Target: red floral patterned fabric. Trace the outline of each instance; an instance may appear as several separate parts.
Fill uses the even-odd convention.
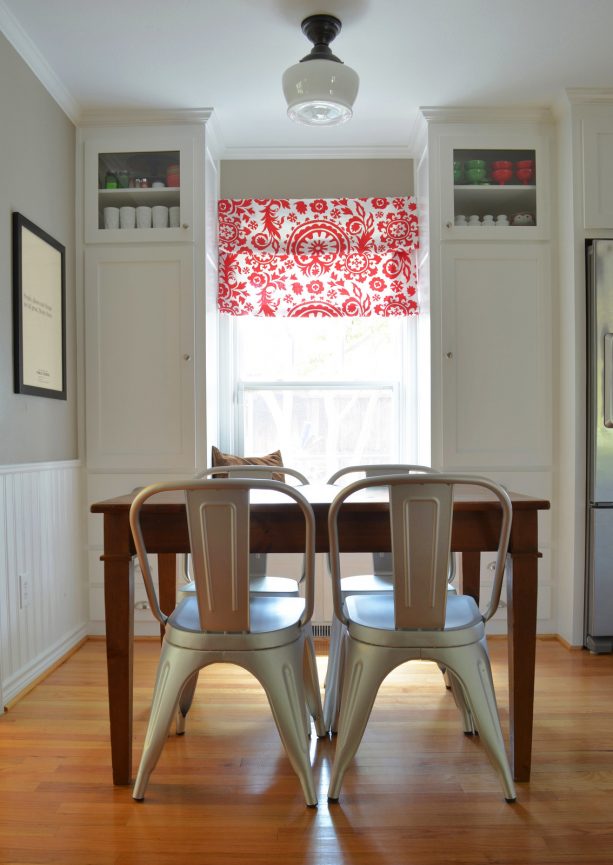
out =
[[[418,245],[418,226],[416,204],[412,197],[296,200],[290,199],[264,199],[220,200],[219,205],[219,282],[218,305],[220,312],[233,315],[301,317],[316,316],[404,316],[418,313],[414,253]]]

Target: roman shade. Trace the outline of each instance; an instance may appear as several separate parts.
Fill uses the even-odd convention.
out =
[[[219,281],[218,308],[221,313],[237,316],[324,317],[360,316],[404,316],[417,314],[415,251],[418,246],[417,202],[411,197],[348,199],[224,199],[219,201]]]

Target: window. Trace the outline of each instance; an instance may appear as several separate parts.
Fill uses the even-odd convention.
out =
[[[220,414],[221,446],[249,456],[281,449],[285,463],[300,468],[311,480],[323,480],[342,465],[362,463],[417,461],[417,355],[418,313],[414,251],[418,242],[416,203],[411,197],[360,199],[225,199],[219,202],[219,284],[220,336],[220,390],[229,396]]]
[[[409,407],[415,404],[414,353],[416,318],[335,318],[309,319],[236,317],[225,319],[226,343],[233,346],[222,392],[233,395],[225,408],[225,439],[235,452],[256,455],[280,448],[285,464],[298,466],[311,480],[324,480],[341,465],[416,460],[416,417]]]

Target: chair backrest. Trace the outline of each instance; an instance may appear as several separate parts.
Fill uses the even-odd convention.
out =
[[[378,476],[357,481],[343,488],[335,498],[329,512],[330,555],[335,612],[340,621],[346,621],[340,588],[340,562],[337,523],[339,512],[347,498],[363,489],[376,486],[388,486],[394,598],[395,628],[443,629],[445,621],[453,509],[454,488],[459,485],[479,487],[492,493],[500,504],[502,515],[491,601],[483,619],[490,619],[498,606],[511,527],[512,507],[507,493],[501,486],[485,478],[434,473],[430,474]]]
[[[281,474],[297,481],[299,485],[305,485],[309,484],[309,480],[299,471],[290,467],[282,466],[271,466],[259,464],[243,464],[239,465],[219,466],[210,466],[198,474],[195,478],[215,477],[219,478],[228,477],[236,477],[272,479]]]
[[[374,464],[352,465],[341,468],[331,475],[327,482],[329,484],[335,484],[340,479],[351,475],[355,475],[359,477],[372,477],[378,475],[387,475],[402,474],[414,472],[425,473],[432,473],[438,471],[432,467],[415,464],[391,464]]]
[[[355,475],[359,477],[372,477],[380,475],[387,475],[419,473],[433,473],[437,471],[430,467],[417,464],[365,464],[344,467],[336,471],[328,480],[328,484],[334,484],[339,480]],[[391,582],[392,572],[392,557],[390,552],[372,552],[373,572],[379,577]],[[449,580],[455,576],[455,560],[453,555],[450,559]]]
[[[189,529],[190,547],[200,622],[203,631],[246,632],[250,630],[249,558],[250,540],[250,494],[252,490],[274,491],[289,498],[288,508],[294,503],[301,514],[305,525],[304,580],[305,609],[301,618],[302,625],[312,617],[314,598],[315,521],[311,506],[297,488],[277,481],[255,478],[219,479],[157,484],[147,487],[137,494],[130,509],[130,523],[150,605],[155,616],[163,623],[167,618],[160,609],[151,573],[141,525],[142,506],[153,496],[174,491],[183,491]]]

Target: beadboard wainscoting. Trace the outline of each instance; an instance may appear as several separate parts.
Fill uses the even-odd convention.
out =
[[[5,706],[87,635],[86,573],[83,540],[82,468],[79,460],[19,465],[0,466],[0,696]]]

